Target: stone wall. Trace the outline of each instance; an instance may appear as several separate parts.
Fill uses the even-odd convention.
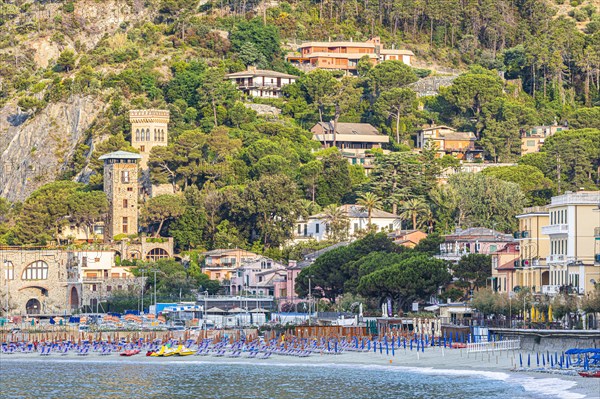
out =
[[[524,330],[502,329],[490,329],[491,332],[508,339],[521,339],[521,349],[536,352],[562,352],[570,348],[600,348],[600,330]]]
[[[38,314],[50,314],[63,313],[71,310],[70,297],[71,290],[75,289],[79,298],[80,294],[79,287],[75,278],[68,273],[69,256],[66,251],[54,250],[9,250],[0,252],[0,305],[5,315],[6,309],[6,296],[8,291],[8,313],[13,315]],[[33,267],[36,271],[29,275],[25,271],[27,267]],[[12,278],[6,279],[7,275]],[[75,308],[80,304],[76,303]]]

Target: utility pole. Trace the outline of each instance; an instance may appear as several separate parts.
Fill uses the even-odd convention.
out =
[[[309,325],[313,324],[312,323],[312,301],[311,278],[313,276],[310,276],[309,278],[308,276],[309,286]]]
[[[141,269],[142,276],[141,291],[141,312],[139,313],[143,314],[144,312],[144,284],[145,286],[144,274],[146,270],[147,269]]]
[[[561,168],[560,159],[560,155],[558,152],[557,157],[557,183],[558,195],[562,194],[561,193]]]
[[[151,269],[150,272],[154,273],[154,304],[155,308],[154,311],[155,317],[157,314],[157,300],[156,281],[156,273],[160,270],[155,269]]]

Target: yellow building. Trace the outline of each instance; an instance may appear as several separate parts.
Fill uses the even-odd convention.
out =
[[[598,255],[599,250],[596,238],[600,229],[600,191],[581,191],[579,192],[569,192],[552,198],[551,203],[548,207],[549,215],[549,225],[542,227],[542,234],[549,236],[550,251],[547,260],[549,267],[549,285],[547,289],[548,293],[558,292],[562,290],[566,290],[582,295],[592,291],[596,283],[600,282],[600,264]]]
[[[546,258],[549,254],[549,240],[548,236],[542,233],[542,227],[548,225],[549,221],[549,217],[548,208],[537,206],[525,208],[521,214],[516,216],[519,221],[519,231],[515,233],[515,238],[519,239],[519,258],[516,265],[515,282],[516,286],[529,288],[532,292],[541,293],[544,286],[548,288],[549,282],[549,268],[546,262]]]
[[[567,126],[560,126],[556,124],[555,125],[543,126],[536,126],[527,131],[522,132],[521,137],[521,154],[524,155],[531,153],[539,152],[541,148],[544,143],[546,138],[551,136],[557,132],[565,130],[569,130]]]
[[[217,280],[221,281],[226,280],[230,280],[234,272],[236,272],[243,262],[258,258],[260,255],[238,248],[233,249],[218,249],[210,251],[204,253],[204,259],[202,267],[202,272],[208,275],[211,280]]]

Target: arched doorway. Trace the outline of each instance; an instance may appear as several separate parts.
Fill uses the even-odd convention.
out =
[[[148,252],[146,256],[146,260],[151,261],[156,261],[160,259],[168,258],[169,256],[168,252],[165,250],[161,248],[154,248]]]
[[[26,303],[26,313],[30,315],[34,315],[42,313],[41,312],[41,304],[38,299],[32,298]]]
[[[70,297],[70,301],[69,301],[71,310],[72,309],[76,309],[79,308],[79,294],[76,288],[74,287],[71,288]]]

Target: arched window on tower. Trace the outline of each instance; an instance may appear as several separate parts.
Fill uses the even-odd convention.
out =
[[[136,141],[140,141],[140,134],[139,129],[136,129],[136,133],[135,135]]]
[[[154,141],[158,141],[157,132],[156,128],[155,130],[154,128]]]
[[[147,129],[146,132],[146,141],[150,141],[150,129]]]
[[[141,132],[139,139],[139,141],[144,141],[145,139],[144,129],[142,129]]]

